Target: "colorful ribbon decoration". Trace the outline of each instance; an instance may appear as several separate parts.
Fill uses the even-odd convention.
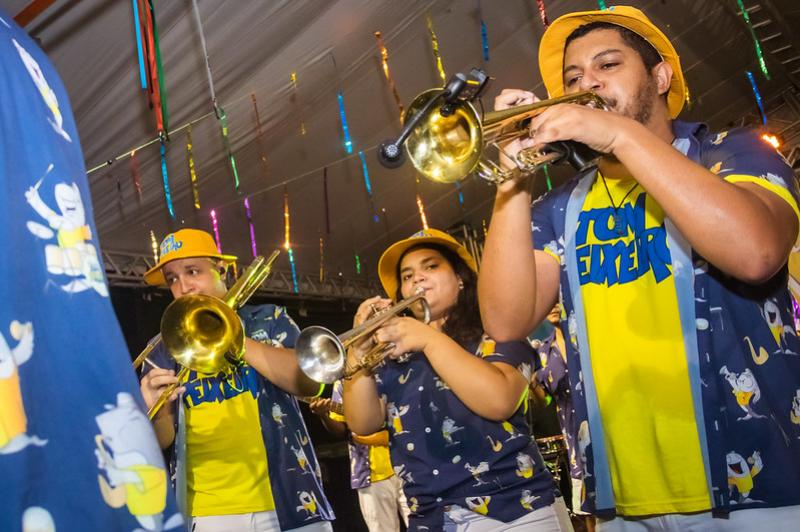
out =
[[[602,10],[606,10],[608,9],[604,1],[605,0],[598,0],[598,9]]]
[[[457,196],[462,212],[464,209],[464,198],[462,189],[461,185],[459,181],[457,181],[454,183],[456,190],[457,188]]]
[[[166,151],[164,138],[160,138],[160,151],[161,165],[163,184],[166,204],[171,218],[175,220],[175,215],[172,202],[168,178],[166,159],[165,153]]]
[[[285,237],[284,248],[287,250],[291,268],[293,284],[293,289],[295,293],[299,293],[299,288],[297,278],[295,262],[290,240],[290,224],[289,203],[288,192],[285,186],[284,189],[284,208],[285,230]]]
[[[433,54],[435,59],[437,70],[442,81],[442,86],[446,85],[446,77],[441,57],[439,51],[439,45],[437,36],[433,27],[432,19],[428,13],[427,18],[427,25],[430,36]]]
[[[353,150],[353,146],[350,138],[345,111],[342,93],[341,90],[337,91],[337,96],[341,121],[344,139],[344,146],[347,154],[352,154]]]
[[[222,107],[218,107],[219,113],[219,118],[223,142],[233,175],[235,188],[237,194],[240,193],[240,183],[235,158],[231,150],[231,148],[228,133],[228,128],[227,115]]]
[[[766,125],[767,123],[767,119],[761,96],[754,79],[752,72],[748,70],[746,74],[748,78],[755,97],[755,99],[761,115],[763,124]]]
[[[362,166],[362,172],[364,177],[365,187],[368,193],[369,201],[372,211],[373,217],[373,221],[378,224],[379,218],[376,213],[373,198],[371,184],[367,165],[365,157],[363,151],[359,151],[358,154],[361,160]]]
[[[484,239],[487,237],[488,233],[486,221],[485,219],[482,219],[482,227],[483,231]]]
[[[138,161],[136,158],[136,150],[130,151],[130,167],[132,179],[137,196],[137,201],[141,204],[142,196],[141,178],[140,178]]]
[[[218,221],[216,212],[213,208],[210,212],[210,216],[212,221],[212,227],[213,231],[218,252],[221,254],[222,253],[218,227]]]
[[[292,98],[299,117],[300,117],[300,134],[304,136],[306,134],[306,130],[303,117],[298,108],[297,99],[298,99],[297,92],[297,72],[292,72],[290,76],[290,80],[292,84],[293,89],[293,93]]]
[[[428,230],[429,228],[425,211],[423,203],[419,193],[416,194],[416,200],[418,208],[420,215],[421,222],[424,230]]]
[[[192,128],[190,123],[187,130],[187,156],[190,175],[190,181],[193,198],[193,203],[195,210],[200,210],[200,203],[198,187],[192,148]]]
[[[137,46],[137,57],[139,61],[141,84],[143,89],[148,92],[148,103],[155,115],[157,130],[159,134],[168,137],[169,128],[166,95],[163,80],[163,73],[156,21],[152,0],[134,0],[133,4]]]
[[[487,27],[482,17],[480,22],[482,45],[483,57],[484,61],[490,61],[489,50],[488,34]]]
[[[158,253],[159,247],[153,230],[150,230],[151,247],[153,252],[154,263],[158,263]]]
[[[766,79],[770,81],[770,76],[765,62],[759,41],[754,28],[750,20],[749,13],[744,6],[742,0],[736,0],[740,10],[754,42],[754,45],[760,68]]]
[[[356,274],[360,275],[361,273],[361,264],[359,255],[356,253],[354,254],[355,260],[355,268]]]
[[[254,227],[251,211],[249,203],[249,200],[246,196],[243,201],[244,204],[246,217],[249,227],[252,254],[254,258],[258,256],[257,249]]]
[[[547,189],[548,191],[552,190],[552,186],[551,179],[549,173],[548,166],[546,163],[542,168],[544,174],[546,178],[546,183]]]
[[[538,12],[542,23],[544,28],[546,28],[550,25],[546,14],[544,0],[536,0]],[[601,2],[599,3],[602,4],[599,9],[606,9],[604,4]]]
[[[268,167],[262,140],[262,132],[259,112],[258,110],[256,97],[255,93],[251,93],[251,97],[253,105],[256,133],[256,137],[259,153],[260,160],[264,177],[266,179],[268,175]]]
[[[383,42],[380,31],[375,31],[374,34],[376,38],[381,57],[381,62],[383,71],[399,110],[399,115],[402,123],[404,113],[404,107],[397,91],[395,83],[391,75],[388,63],[388,52]]]

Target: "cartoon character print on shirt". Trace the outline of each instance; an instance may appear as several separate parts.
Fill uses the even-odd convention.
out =
[[[407,483],[413,483],[414,481],[413,477],[411,472],[407,471],[404,464],[393,466],[394,473],[402,482]]]
[[[392,402],[388,402],[387,405],[387,414],[395,435],[404,434],[410,432],[403,429],[402,421],[401,417],[409,411],[409,405],[402,405],[398,407]]]
[[[792,400],[792,405],[790,415],[790,419],[793,424],[800,425],[800,389],[797,389],[795,395]]]
[[[504,421],[500,423],[502,427],[509,435],[505,441],[507,442],[514,439],[522,437],[526,437],[525,435],[517,431],[515,427],[508,421]]]
[[[775,298],[771,298],[766,300],[760,310],[775,340],[776,347],[773,351],[774,354],[797,354],[788,349],[787,335],[796,336],[794,328],[789,324],[783,324],[781,313]]]
[[[73,279],[65,284],[58,284],[59,288],[69,293],[76,293],[91,289],[104,297],[108,297],[108,289],[105,283],[96,248],[92,242],[92,233],[87,221],[84,207],[77,184],[57,183],[52,189],[59,213],[55,212],[42,199],[38,191],[46,176],[53,168],[52,163],[42,178],[25,192],[25,199],[37,214],[47,222],[48,227],[34,221],[28,221],[26,225],[29,231],[38,238],[50,242],[45,245],[45,259],[48,272],[53,275],[69,277]]]
[[[525,453],[518,453],[516,457],[517,466],[516,471],[516,476],[527,479],[532,477],[534,472],[534,465],[533,458],[529,455]]]
[[[460,441],[455,440],[453,436],[455,432],[463,430],[465,428],[456,425],[455,421],[445,415],[442,425],[442,435],[446,443],[446,447],[460,444]]]
[[[10,348],[4,335],[0,332],[0,454],[9,454],[19,452],[30,445],[41,446],[45,445],[48,441],[27,434],[27,417],[25,411],[20,383],[19,366],[29,361],[33,353],[34,343],[33,325],[29,322],[23,324],[15,320],[9,326],[11,338],[17,342],[14,348]]]
[[[54,131],[68,142],[72,142],[70,136],[63,128],[63,117],[60,111],[58,100],[54,91],[52,90],[42,72],[41,68],[28,51],[24,48],[14,39],[12,39],[20,57],[46,105],[52,114],[52,118],[48,117],[48,122],[52,127]]]
[[[127,507],[128,512],[135,517],[140,526],[147,531],[153,531],[173,528],[183,523],[183,517],[177,513],[164,520],[163,512],[166,506],[168,484],[167,473],[163,465],[161,452],[152,433],[152,429],[148,418],[143,414],[130,394],[122,392],[117,394],[117,405],[106,405],[106,411],[94,418],[101,432],[94,436],[95,452],[101,472],[97,477],[99,490],[105,503],[112,508]]]
[[[591,476],[587,469],[587,452],[591,442],[588,422],[584,420],[579,424],[577,439],[578,453],[581,463],[581,468],[586,476]]]
[[[752,502],[761,502],[749,498],[750,493],[754,486],[754,479],[763,468],[763,462],[759,451],[754,451],[752,455],[745,460],[741,455],[734,451],[730,451],[726,456],[729,495],[731,499],[731,504],[736,504]]]
[[[488,507],[491,500],[491,496],[477,496],[469,497],[465,498],[465,503],[470,510],[485,516],[488,514]]]
[[[483,484],[489,484],[481,478],[481,475],[489,471],[489,466],[488,462],[483,461],[474,466],[473,466],[468,462],[465,463],[464,468],[468,470],[476,481],[476,483],[472,486],[479,486]]]
[[[532,503],[538,499],[542,497],[538,496],[534,496],[530,490],[526,489],[521,492],[520,504],[523,508],[529,511],[533,511]]]
[[[317,509],[319,504],[315,494],[312,492],[303,491],[298,493],[298,500],[300,504],[296,508],[297,513],[304,512],[307,520],[318,517]]]
[[[732,388],[732,392],[736,399],[737,403],[746,415],[736,419],[740,421],[747,420],[754,418],[764,418],[766,417],[755,412],[753,405],[760,400],[761,396],[760,389],[754,375],[749,368],[745,369],[742,373],[737,374],[729,371],[727,366],[723,366],[719,372],[728,382]]]
[[[284,428],[283,418],[288,417],[282,410],[280,405],[276,403],[277,404],[273,404],[271,411],[271,415],[273,419],[279,427],[280,429]]]

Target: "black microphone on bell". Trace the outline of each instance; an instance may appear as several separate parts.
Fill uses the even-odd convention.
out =
[[[405,159],[403,151],[403,145],[416,126],[428,116],[432,109],[441,103],[439,113],[443,116],[451,116],[461,102],[474,100],[481,95],[490,78],[481,70],[473,68],[469,74],[457,73],[450,79],[444,89],[438,94],[433,97],[415,114],[409,118],[397,139],[385,141],[379,145],[377,153],[378,160],[385,168],[396,168],[402,165]]]

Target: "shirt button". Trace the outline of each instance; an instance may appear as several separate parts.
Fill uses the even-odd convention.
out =
[[[435,469],[432,471],[433,475],[438,475],[439,473],[438,469]]]

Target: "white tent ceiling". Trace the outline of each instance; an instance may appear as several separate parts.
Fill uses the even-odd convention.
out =
[[[459,204],[455,187],[416,181],[411,166],[389,171],[376,164],[374,146],[399,132],[398,110],[382,71],[374,31],[381,31],[388,51],[390,71],[405,105],[420,91],[440,84],[426,22],[430,15],[447,75],[480,65],[495,79],[483,102],[490,108],[494,94],[504,87],[531,88],[544,96],[536,64],[537,44],[543,30],[534,0],[485,0],[479,5],[476,0],[198,0],[218,101],[228,114],[231,142],[241,181],[241,195],[237,195],[211,102],[200,40],[190,0],[154,0],[172,130],[192,121],[201,210],[193,210],[184,130],[172,132],[167,148],[169,177],[177,218],[170,221],[164,200],[158,142],[137,151],[143,190],[142,202],[137,201],[128,157],[90,173],[95,217],[103,249],[150,253],[150,229],[159,237],[183,224],[211,229],[209,210],[217,209],[223,247],[249,261],[249,232],[242,201],[249,196],[260,253],[282,245],[284,234],[283,195],[285,186],[290,200],[292,240],[300,272],[319,270],[319,236],[325,238],[325,261],[328,272],[353,271],[355,253],[370,274],[381,251],[390,241],[407,236],[421,227],[415,191],[421,194],[431,226],[448,227],[463,220],[478,228],[490,214],[493,188],[471,178],[463,184],[464,206]],[[121,0],[58,0],[26,28],[39,41],[59,71],[70,95],[88,169],[99,165],[155,138],[154,118],[139,84],[131,1]],[[758,72],[752,40],[741,18],[735,17],[736,0],[644,0],[629,2],[644,10],[674,40],[688,79],[693,105],[681,118],[703,119],[720,128],[758,110],[744,70],[753,70],[767,103],[791,85],[788,70],[768,56],[773,78],[769,83]],[[565,12],[597,8],[594,0],[544,0],[550,21]],[[795,0],[772,0],[770,4],[780,7],[783,27],[798,27],[800,8]],[[336,92],[342,92],[355,153],[345,154]],[[373,192],[372,205],[366,190],[358,150],[364,150]],[[483,61],[479,14],[488,28],[490,61]],[[322,170],[327,167],[330,233],[326,231]],[[26,6],[30,0],[0,0],[0,6],[13,15]],[[263,135],[258,142],[251,94],[256,96]],[[259,161],[262,149],[267,161],[266,172]],[[296,90],[289,79],[292,72],[297,72]],[[381,220],[373,222],[373,205]],[[301,121],[308,133],[300,135]]]

